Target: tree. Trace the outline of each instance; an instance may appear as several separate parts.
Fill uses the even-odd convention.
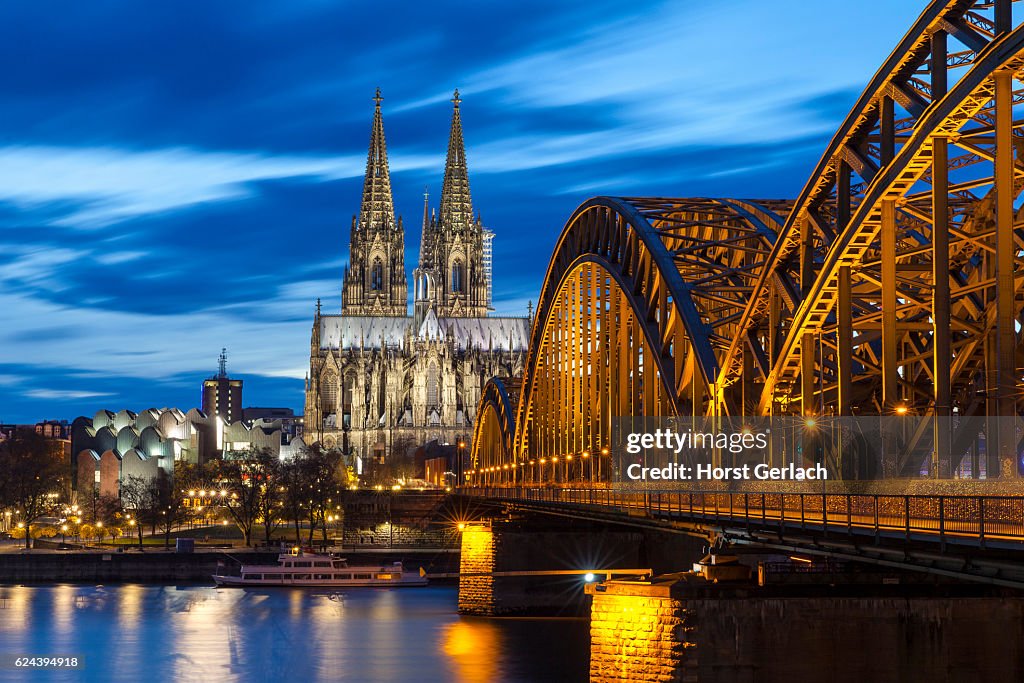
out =
[[[273,496],[273,492],[267,493],[279,465],[277,458],[265,449],[258,450],[252,449],[240,458],[218,461],[216,469],[216,478],[220,486],[228,491],[224,499],[225,507],[238,528],[242,532],[246,546],[251,545],[252,531],[264,508],[267,496]]]
[[[159,470],[157,476],[153,481],[153,494],[156,504],[152,510],[152,525],[163,532],[166,549],[170,546],[170,534],[175,526],[179,526],[190,518],[192,511],[185,503],[185,491],[204,479],[204,472],[199,466],[183,461],[175,461],[172,477],[163,470]]]
[[[153,519],[152,513],[158,502],[158,492],[153,480],[134,475],[129,475],[121,482],[121,501],[124,509],[130,511],[134,517],[139,549],[142,550],[143,544],[144,522]]]
[[[55,512],[59,505],[59,496],[69,469],[63,461],[60,443],[46,439],[32,430],[17,430],[0,445],[0,488],[5,504],[20,510],[21,519],[26,528],[25,547],[30,549],[31,527],[36,521]]]
[[[303,454],[299,454],[286,463],[282,464],[279,473],[279,487],[282,515],[292,520],[295,536],[295,544],[301,544],[301,521],[305,515],[307,504],[306,490],[304,486],[306,475],[307,462]]]
[[[102,495],[96,500],[94,522],[101,523],[105,527],[115,526],[119,524],[123,518],[123,510],[121,501],[117,496],[109,495]]]
[[[297,456],[299,481],[292,506],[301,510],[309,524],[308,543],[312,544],[313,538],[317,528],[321,528],[323,541],[327,543],[327,516],[332,513],[340,502],[342,489],[347,483],[347,470],[344,466],[342,453],[337,450],[326,450],[317,445],[312,445],[303,453]]]
[[[272,533],[282,522],[281,518],[283,493],[280,481],[283,465],[277,457],[271,457],[266,463],[266,476],[261,491],[259,503],[259,514],[264,530],[264,541],[269,546]]]
[[[416,472],[414,451],[417,445],[416,439],[409,435],[403,434],[394,439],[391,450],[389,468],[393,478],[404,481],[413,478]]]

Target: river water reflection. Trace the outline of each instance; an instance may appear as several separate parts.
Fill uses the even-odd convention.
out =
[[[469,683],[500,681],[586,681],[589,634],[586,620],[550,619],[482,619],[457,616],[455,586],[389,590],[368,589],[332,592],[289,589],[252,590],[140,585],[96,586],[62,585],[58,586],[0,586],[0,655],[84,656],[85,668],[79,671],[49,672],[0,671],[0,680],[145,682],[170,681],[459,681]]]

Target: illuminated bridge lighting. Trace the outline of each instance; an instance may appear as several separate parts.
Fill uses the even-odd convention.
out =
[[[1018,234],[1024,226],[1016,208],[1024,178],[1018,131],[1024,124],[1021,72],[1024,62],[1024,27],[1014,22],[1008,1],[931,3],[869,82],[795,199],[760,201],[728,198],[596,197],[585,201],[569,218],[556,245],[541,290],[524,373],[515,378],[495,378],[486,385],[478,409],[471,458],[476,470],[526,460],[531,466],[471,475],[471,484],[520,485],[607,480],[613,416],[807,416],[808,428],[825,415],[913,415],[923,417],[1020,416],[1017,325],[1024,299],[1024,266]],[[970,434],[936,429],[927,445],[895,464],[885,476],[962,476]],[[965,476],[1017,476],[1016,436],[1005,419],[988,436],[985,456]],[[589,452],[603,457],[569,463],[563,454]]]

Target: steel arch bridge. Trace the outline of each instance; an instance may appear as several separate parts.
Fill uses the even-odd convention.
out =
[[[575,475],[600,480],[613,416],[864,415],[911,414],[944,418],[1019,416],[1021,395],[1024,220],[1020,194],[1024,181],[1024,25],[1013,20],[1011,1],[938,0],[928,6],[876,73],[834,136],[798,197],[793,201],[603,197],[587,200],[572,214],[559,238],[542,286],[525,369],[513,396],[499,380],[488,385],[478,410],[468,482],[484,484],[541,481],[567,481]],[[1011,420],[998,420],[986,435],[986,475],[1016,476],[1019,445]],[[928,473],[948,477],[966,450],[956,431],[935,430],[934,451],[960,453]],[[893,475],[917,473],[922,464],[915,461]]]

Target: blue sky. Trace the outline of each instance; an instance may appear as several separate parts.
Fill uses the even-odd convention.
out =
[[[495,233],[495,303],[498,313],[523,314],[539,288],[553,244],[571,210],[592,195],[794,197],[864,85],[925,4],[890,0],[699,3],[667,2],[372,3],[315,1],[146,3],[98,0],[88,3],[4,3],[0,13],[0,199],[0,422],[28,422],[111,409],[198,405],[200,380],[214,371],[221,346],[229,348],[229,371],[246,380],[245,405],[300,407],[314,299],[338,310],[350,219],[358,208],[375,87],[381,87],[396,209],[406,220],[407,267],[415,262],[424,185],[437,205],[454,87],[460,88],[473,202]]]

